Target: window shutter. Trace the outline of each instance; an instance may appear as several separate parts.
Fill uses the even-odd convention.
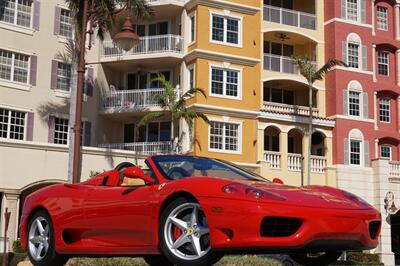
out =
[[[364,92],[362,96],[363,96],[363,118],[367,118],[365,119],[369,118],[368,109],[368,93],[366,92]]]
[[[39,31],[40,23],[40,2],[37,0],[35,0],[34,3],[34,8],[33,25],[33,29],[37,31]]]
[[[366,0],[360,0],[361,10],[361,23],[365,24],[366,22]]]
[[[54,35],[59,35],[60,33],[60,24],[61,8],[57,6],[55,8],[54,26]]]
[[[85,84],[85,94],[88,96],[93,96],[94,82],[93,76],[94,74],[94,69],[92,67],[88,67],[87,70],[87,72]]]
[[[32,141],[33,139],[33,133],[34,117],[34,113],[32,112],[28,112],[27,115],[27,127],[26,140],[28,141]]]
[[[363,45],[361,46],[362,52],[362,70],[366,71],[368,70],[367,63],[367,49],[365,45]]]
[[[57,77],[58,65],[58,61],[54,60],[52,60],[51,73],[51,89],[57,89]]]
[[[346,41],[342,41],[342,61],[346,63],[348,62],[347,53],[347,43]]]
[[[364,163],[365,167],[368,167],[369,165],[369,142],[367,141],[365,141],[363,142],[364,146]]]
[[[345,165],[349,165],[349,140],[350,139],[346,138],[344,140],[344,163]]]
[[[36,86],[37,74],[37,56],[32,56],[34,55],[30,56],[30,83],[32,86]]]
[[[343,113],[344,115],[348,115],[349,111],[348,108],[349,110],[348,106],[349,107],[348,95],[348,91],[346,90],[347,89],[343,90]]]
[[[54,143],[54,139],[55,123],[55,117],[53,116],[49,116],[48,125],[48,143]]]
[[[87,121],[86,123],[85,121],[84,130],[84,141],[83,145],[86,146],[90,146],[91,142],[91,122]]]
[[[346,19],[346,1],[348,0],[341,0],[341,17],[344,19]]]

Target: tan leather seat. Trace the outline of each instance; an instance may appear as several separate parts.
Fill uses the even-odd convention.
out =
[[[128,178],[124,177],[122,182],[120,186],[141,186],[145,185],[145,182],[143,180],[139,179]]]

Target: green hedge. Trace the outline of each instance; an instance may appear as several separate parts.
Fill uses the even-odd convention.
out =
[[[374,254],[359,252],[348,252],[347,255],[347,260],[349,261],[356,262],[356,263],[368,265],[368,264],[375,265],[384,265],[384,264],[380,262],[380,258],[378,254]]]
[[[25,260],[27,256],[26,253],[17,253],[9,252],[8,255],[8,265],[11,266],[15,266],[20,262]],[[3,259],[4,253],[0,253],[0,262],[1,264]]]

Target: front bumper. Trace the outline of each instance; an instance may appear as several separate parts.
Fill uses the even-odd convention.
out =
[[[214,249],[230,250],[234,253],[262,252],[275,253],[281,253],[299,251],[303,251],[354,250],[363,250],[375,248],[378,244],[378,233],[375,238],[371,238],[368,225],[373,221],[381,221],[381,215],[374,209],[358,210],[328,209],[286,205],[282,203],[273,204],[261,202],[202,197],[199,201],[207,217],[210,230],[211,244]],[[262,237],[260,231],[262,219],[266,217],[283,217],[298,218],[302,220],[301,226],[294,234],[284,237]]]

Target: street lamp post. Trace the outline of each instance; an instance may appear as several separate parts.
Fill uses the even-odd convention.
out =
[[[74,143],[73,147],[74,151],[73,156],[73,164],[72,183],[80,183],[81,157],[81,131],[82,127],[81,123],[83,94],[85,70],[86,35],[89,34],[91,39],[93,32],[93,28],[95,24],[92,17],[90,19],[90,29],[87,31],[89,0],[84,0],[83,10],[82,27],[81,37],[80,41],[79,58],[77,74],[76,106],[75,113],[75,122],[73,127],[74,137]],[[117,33],[113,38],[117,45],[121,47],[123,50],[128,51],[138,44],[139,40],[139,36],[134,31],[132,24],[132,17],[131,13],[130,0],[127,0],[126,10],[128,10],[128,14],[123,25],[121,32]],[[92,0],[91,12],[94,12],[94,0]],[[121,11],[121,10],[115,13],[115,14]],[[90,50],[90,43],[89,48]]]

